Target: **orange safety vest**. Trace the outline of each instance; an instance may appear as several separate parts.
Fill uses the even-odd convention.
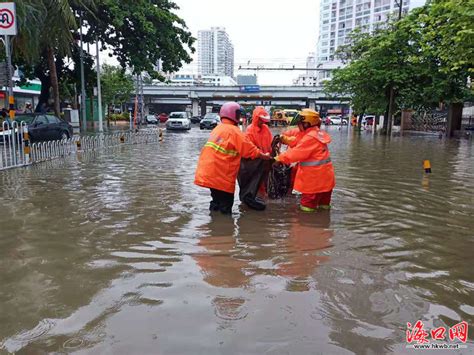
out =
[[[230,193],[234,193],[236,180],[240,165],[241,158],[250,158],[255,159],[260,155],[260,151],[240,130],[240,129],[228,120],[224,118],[221,124],[217,125],[211,133],[209,139],[202,150],[195,175],[195,179],[194,183],[199,186],[216,189]]]
[[[331,160],[328,145],[331,141],[330,135],[316,127],[312,127],[304,132],[305,134],[298,137],[295,146],[279,156],[279,160],[286,164],[298,162],[299,164],[295,180],[294,188],[297,192],[308,194],[331,191],[335,185],[335,178],[334,169]]]
[[[260,129],[256,124],[252,123],[252,124],[248,126],[245,133],[251,142],[257,146],[263,153],[271,153],[271,146],[273,137],[271,131],[265,123]]]

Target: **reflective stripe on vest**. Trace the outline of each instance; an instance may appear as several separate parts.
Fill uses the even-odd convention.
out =
[[[331,158],[329,158],[322,160],[318,161],[314,161],[302,162],[301,161],[300,166],[320,166],[331,162]]]
[[[207,142],[204,147],[208,147],[214,150],[222,153],[228,155],[233,156],[237,156],[238,154],[238,152],[234,150],[227,150],[213,142]]]

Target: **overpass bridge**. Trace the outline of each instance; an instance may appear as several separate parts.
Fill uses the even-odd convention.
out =
[[[348,103],[346,100],[335,100],[327,97],[322,87],[284,86],[185,86],[160,85],[145,85],[143,88],[144,99],[145,103],[148,107],[158,105],[191,105],[193,115],[205,114],[207,106],[220,105],[228,101],[236,101],[244,105],[258,105],[271,106],[269,105],[307,107],[315,109],[320,109],[322,105],[331,106],[335,105],[340,106]]]

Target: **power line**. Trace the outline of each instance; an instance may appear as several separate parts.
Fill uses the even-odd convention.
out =
[[[318,68],[298,67],[295,66],[291,67],[281,67],[277,68],[273,67],[258,66],[254,67],[244,67],[240,66],[239,65],[238,70],[246,70],[267,71],[319,71],[326,70],[328,69]]]

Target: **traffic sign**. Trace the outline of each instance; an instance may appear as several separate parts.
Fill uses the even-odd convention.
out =
[[[12,36],[17,35],[16,12],[15,3],[11,2],[7,2],[5,3],[0,3],[0,35],[10,35]]]
[[[240,89],[241,92],[260,92],[260,86],[258,85],[248,85],[246,86],[241,86]]]

